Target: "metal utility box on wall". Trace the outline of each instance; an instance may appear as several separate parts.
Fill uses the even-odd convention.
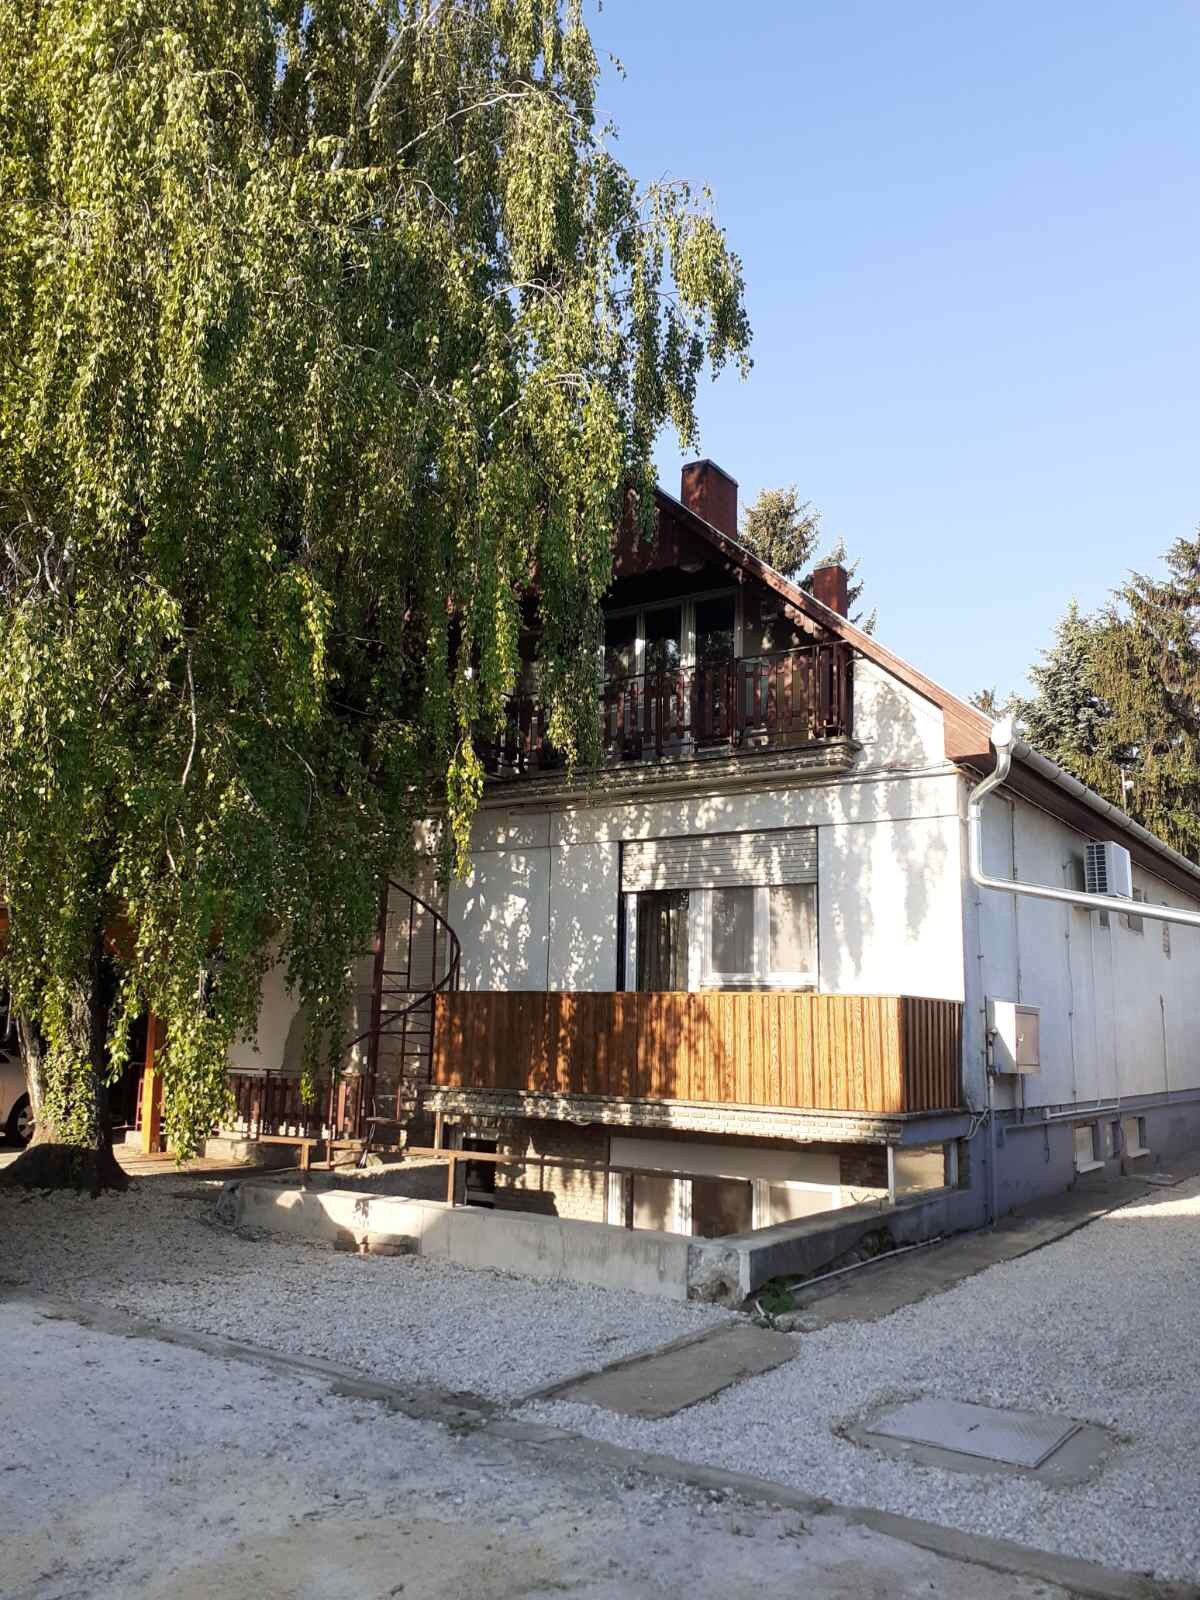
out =
[[[989,1062],[991,1071],[1001,1074],[1032,1074],[1040,1070],[1040,1015],[1037,1007],[1009,1001],[988,1000]]]
[[[1113,841],[1089,841],[1085,848],[1085,892],[1131,898],[1133,893],[1131,856],[1128,850]]]

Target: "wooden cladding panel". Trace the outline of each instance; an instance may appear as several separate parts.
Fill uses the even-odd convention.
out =
[[[509,1091],[896,1114],[954,1108],[960,1104],[961,1006],[958,1002],[903,997],[814,995],[784,991],[633,994],[508,992],[444,993],[435,998],[434,1084]]]

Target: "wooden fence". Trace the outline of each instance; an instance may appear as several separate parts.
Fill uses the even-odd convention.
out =
[[[957,1108],[961,1102],[961,1003],[933,999],[889,996],[834,996],[789,992],[612,993],[462,992],[436,996],[432,1082],[446,1087],[894,1114]]]

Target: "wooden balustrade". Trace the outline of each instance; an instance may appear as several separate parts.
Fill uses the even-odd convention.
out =
[[[613,679],[603,687],[600,709],[602,746],[607,760],[622,761],[683,755],[724,746],[730,749],[801,745],[851,734],[851,649],[841,641],[819,641],[788,651],[699,663],[692,666]],[[515,696],[509,703],[508,720],[498,739],[482,740],[481,751],[488,772],[517,772],[560,765],[560,758],[547,741],[544,712],[533,696]]]
[[[943,1000],[890,996],[838,996],[782,991],[692,993],[608,993],[458,992],[436,996],[432,1080],[435,1085],[468,1089],[716,1103],[760,1107],[899,1114],[957,1108],[961,1103],[961,1003]]]
[[[233,1114],[226,1127],[247,1137],[288,1136],[315,1138],[331,1135],[340,1138],[357,1134],[361,1118],[362,1078],[353,1074],[340,1075],[333,1094],[333,1114],[331,1127],[330,1081],[327,1077],[317,1082],[313,1099],[307,1104],[302,1097],[301,1082],[298,1076],[271,1071],[229,1072],[228,1080],[233,1100]]]

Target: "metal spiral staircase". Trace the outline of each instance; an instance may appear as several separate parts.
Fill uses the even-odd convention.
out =
[[[440,911],[400,883],[389,881],[381,898],[368,982],[360,983],[356,1004],[359,1018],[366,1012],[368,1023],[343,1046],[338,1069],[318,1083],[315,1098],[306,1101],[298,1071],[274,1068],[229,1073],[233,1104],[229,1130],[247,1139],[303,1146],[305,1169],[312,1146],[324,1146],[331,1163],[335,1149],[360,1151],[360,1164],[374,1147],[401,1143],[419,1113],[421,1090],[431,1076],[435,996],[458,988],[461,952],[458,939]]]
[[[364,1164],[373,1147],[408,1129],[419,1110],[420,1088],[429,1082],[432,1056],[435,996],[458,988],[461,962],[461,944],[448,922],[432,905],[401,885],[389,880],[382,897],[375,941],[370,1024],[354,1045],[366,1044],[366,1069],[358,1099],[357,1136],[364,1140],[360,1164]]]

